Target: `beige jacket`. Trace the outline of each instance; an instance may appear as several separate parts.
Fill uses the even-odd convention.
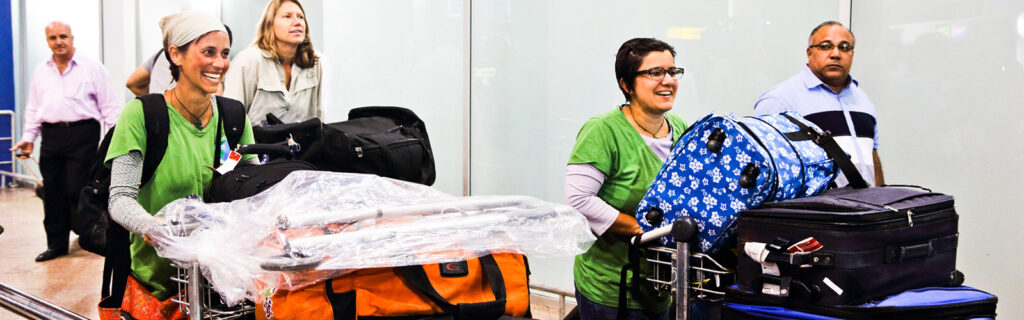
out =
[[[250,46],[235,56],[225,76],[223,96],[241,101],[246,108],[250,120],[254,126],[266,123],[266,114],[272,113],[286,123],[298,122],[322,116],[321,101],[322,68],[320,63],[311,68],[303,69],[293,65],[291,77],[291,88],[286,88],[283,68],[279,62],[270,58],[262,50],[255,46]]]

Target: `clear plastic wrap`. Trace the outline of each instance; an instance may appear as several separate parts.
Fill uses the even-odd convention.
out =
[[[159,255],[183,263],[198,263],[212,286],[230,304],[271,294],[277,290],[291,290],[344,274],[355,269],[425,264],[472,258],[492,252],[509,251],[539,258],[576,255],[585,251],[595,240],[584,217],[570,207],[525,196],[488,196],[456,197],[422,185],[370,175],[313,171],[298,171],[259,195],[227,203],[206,204],[196,199],[179,199],[165,206],[157,215],[166,221],[154,242]]]

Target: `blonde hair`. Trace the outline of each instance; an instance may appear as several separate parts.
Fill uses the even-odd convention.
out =
[[[278,53],[277,40],[274,31],[274,23],[278,9],[286,2],[292,2],[298,6],[304,17],[305,25],[304,40],[296,49],[295,56],[293,60],[296,65],[304,69],[312,67],[315,65],[318,59],[315,54],[313,48],[310,38],[309,25],[306,13],[299,0],[270,0],[263,13],[262,19],[257,27],[257,37],[254,44],[275,60],[282,60]]]

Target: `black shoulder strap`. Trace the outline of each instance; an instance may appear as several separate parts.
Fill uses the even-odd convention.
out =
[[[831,135],[826,132],[825,134],[820,134],[812,128],[788,114],[781,114],[794,124],[800,128],[800,132],[786,133],[787,138],[794,140],[812,140],[821,147],[839,168],[846,177],[850,186],[857,189],[869,187],[846,153],[835,141]]]
[[[229,143],[229,147],[233,149],[238,145],[245,128],[246,122],[246,112],[242,103],[236,100],[220,96],[216,96],[217,103],[220,116],[223,121],[224,131]]]
[[[148,182],[152,177],[157,167],[162,160],[166,150],[169,133],[169,118],[166,103],[162,94],[148,94],[137,98],[143,103],[146,132],[147,130],[146,150],[144,155],[143,172],[140,186]]]
[[[482,270],[492,290],[496,301],[485,302],[452,304],[439,294],[430,282],[424,268],[420,265],[397,267],[398,272],[415,290],[429,298],[433,303],[457,320],[468,319],[498,319],[505,311],[507,294],[500,268],[492,255],[488,254],[479,258]]]
[[[101,293],[102,300],[100,306],[106,308],[115,308],[120,307],[126,287],[127,279],[131,272],[130,240],[129,232],[116,222],[108,219],[108,226],[106,232],[106,242],[104,266]],[[161,94],[147,94],[137,98],[142,102],[146,132],[146,151],[144,155],[143,171],[140,186],[145,184],[151,179],[156,168],[160,163],[166,150],[169,133],[169,118],[166,103]],[[104,149],[109,145],[111,133],[106,136],[104,143]]]

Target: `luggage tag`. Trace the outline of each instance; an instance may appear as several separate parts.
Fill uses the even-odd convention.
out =
[[[812,237],[808,237],[788,247],[787,250],[790,254],[795,255],[806,255],[817,251],[823,248],[822,244]],[[809,268],[813,266],[810,264],[803,264],[798,266],[801,268]]]
[[[224,160],[220,167],[216,168],[215,171],[221,175],[225,174],[229,172],[235,168],[239,162],[242,156],[241,154],[234,150],[232,150],[228,155],[226,160]]]
[[[232,150],[229,155],[228,158],[217,170],[222,175],[232,170],[236,167],[239,162],[241,158],[241,154],[237,153],[236,151]]]
[[[287,140],[287,145],[289,149],[290,153],[290,159],[295,159],[296,154],[300,151],[301,151],[301,145],[295,142],[291,133],[289,136]]]
[[[752,259],[761,265],[762,274],[767,275],[780,276],[781,274],[777,264],[773,262],[767,262],[766,260],[770,251],[767,243],[753,242],[747,242],[744,246],[744,252]],[[761,293],[769,295],[779,296],[783,295],[781,286],[777,284],[764,283],[762,286]]]

